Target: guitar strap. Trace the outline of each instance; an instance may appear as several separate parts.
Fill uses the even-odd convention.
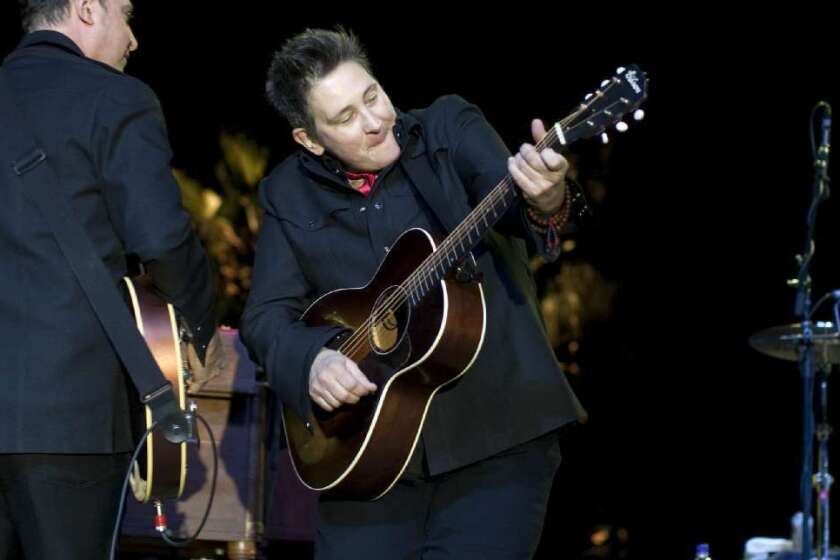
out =
[[[122,362],[141,398],[141,402],[152,410],[153,420],[167,419],[163,422],[167,439],[179,432],[185,432],[183,415],[170,385],[157,365],[113,279],[94,249],[93,243],[78,221],[71,214],[71,205],[60,187],[60,180],[45,151],[26,120],[23,105],[19,103],[2,68],[0,68],[0,107],[1,153],[5,155],[1,173],[8,183],[24,189],[26,196],[39,210],[44,220],[52,231],[54,238]]]

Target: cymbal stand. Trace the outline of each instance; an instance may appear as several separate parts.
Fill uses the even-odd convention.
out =
[[[795,314],[800,319],[803,332],[799,364],[802,380],[803,434],[802,474],[800,482],[800,491],[802,510],[807,521],[812,510],[811,493],[814,482],[812,474],[814,427],[814,353],[813,326],[811,320],[811,286],[810,267],[815,248],[814,237],[817,209],[820,203],[827,199],[829,194],[828,187],[829,181],[827,173],[829,149],[828,139],[831,121],[831,108],[827,103],[821,102],[814,107],[811,116],[811,124],[818,110],[822,109],[823,140],[819,150],[815,150],[815,175],[812,192],[812,198],[807,217],[805,247],[802,253],[796,257],[800,265],[797,279],[791,282],[797,289],[795,305]],[[812,547],[810,530],[806,522],[802,536],[802,553],[801,558],[810,560]],[[827,507],[829,480],[820,478],[819,485],[825,488],[825,506]],[[827,552],[830,540],[823,543],[826,555],[819,557],[823,560],[828,558]],[[827,523],[823,523],[825,531],[829,530]],[[827,453],[825,459],[827,469]]]

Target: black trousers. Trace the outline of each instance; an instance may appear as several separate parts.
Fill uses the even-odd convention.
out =
[[[315,556],[319,560],[346,559],[471,559],[523,559],[532,557],[539,543],[549,494],[560,460],[560,452],[557,434],[551,433],[470,466],[437,476],[400,480],[384,497],[372,502],[320,500]]]
[[[131,454],[98,455],[0,454],[0,560],[99,560],[107,558],[117,509],[120,489]]]

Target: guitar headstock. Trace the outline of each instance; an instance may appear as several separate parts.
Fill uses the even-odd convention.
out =
[[[641,120],[644,116],[644,111],[639,108],[647,97],[648,80],[646,75],[638,66],[632,65],[627,67],[618,68],[615,75],[610,79],[603,81],[595,92],[586,96],[584,101],[576,111],[555,124],[547,140],[560,147],[566,146],[578,140],[592,137],[601,134],[603,142],[607,142],[606,130],[613,125],[620,132],[626,131],[629,125],[622,119],[632,111],[634,120]]]

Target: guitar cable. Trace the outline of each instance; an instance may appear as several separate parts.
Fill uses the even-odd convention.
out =
[[[836,331],[840,334],[840,298],[835,302],[834,309],[835,322],[834,326]]]
[[[188,546],[194,542],[202,530],[209,516],[215,494],[218,469],[218,455],[217,444],[212,429],[206,420],[199,413],[194,412],[190,415],[197,418],[204,426],[208,434],[212,447],[213,466],[212,470],[210,492],[207,505],[201,521],[194,534],[186,538],[177,538],[166,525],[165,517],[156,505],[155,527],[164,541],[171,546],[180,548]],[[125,509],[128,488],[133,467],[139,456],[147,439],[161,421],[157,420],[146,430],[140,439],[131,457],[121,490],[119,506],[112,535],[109,559],[115,560],[118,546],[118,541]],[[201,440],[197,438],[197,444],[200,449]]]
[[[813,305],[808,314],[807,318],[810,320],[819,308],[826,302],[830,299],[834,299],[836,301],[840,301],[840,289],[830,291],[825,294]]]
[[[129,462],[127,471],[120,494],[119,506],[112,535],[109,558],[112,560],[116,559],[117,544],[121,526],[130,478],[134,465],[148,437],[157,426],[160,421],[155,421],[143,434],[136,447]]]
[[[216,487],[218,468],[218,459],[217,444],[211,428],[207,421],[197,413],[193,413],[194,417],[198,419],[204,426],[211,442],[213,463],[210,491],[206,508],[201,521],[193,535],[185,538],[178,538],[164,525],[156,527],[164,541],[171,546],[176,547],[186,547],[194,542],[202,530],[208,518],[213,503]],[[197,445],[200,449],[200,439],[197,439]]]

